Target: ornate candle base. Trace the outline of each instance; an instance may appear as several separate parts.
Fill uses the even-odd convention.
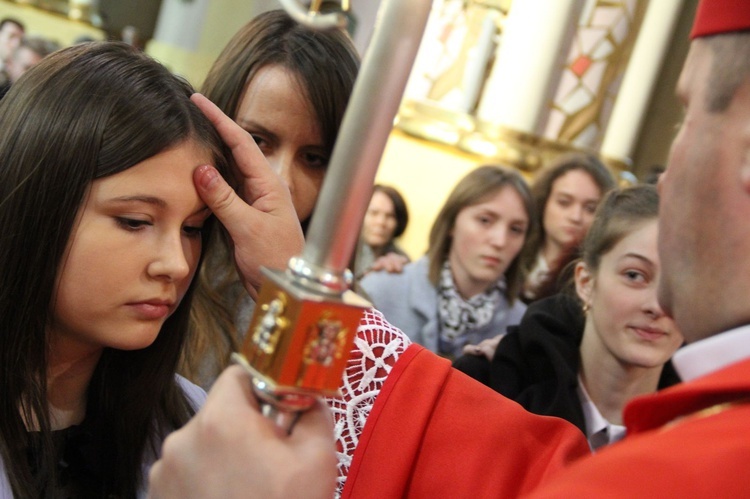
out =
[[[253,389],[262,404],[272,406],[263,410],[289,432],[298,413],[310,407],[318,396],[338,396],[342,377],[359,322],[365,309],[372,305],[351,291],[346,291],[340,295],[322,294],[301,286],[290,272],[264,270],[267,280],[262,287],[258,303],[242,348],[242,356],[237,355],[234,360],[247,369],[253,380]]]

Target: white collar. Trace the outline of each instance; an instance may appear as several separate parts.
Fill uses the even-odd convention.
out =
[[[750,357],[750,325],[745,325],[701,340],[683,347],[676,352],[673,358],[673,365],[683,381],[689,381],[708,374],[734,363]]]
[[[625,426],[611,423],[605,419],[591,399],[587,392],[583,383],[579,375],[577,389],[585,420],[586,428],[586,436],[590,443],[592,436],[606,429],[608,438],[610,444],[620,440],[624,437],[626,429]]]

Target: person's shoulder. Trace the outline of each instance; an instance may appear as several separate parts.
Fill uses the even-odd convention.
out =
[[[513,302],[513,303],[510,307],[510,319],[516,319],[515,322],[518,323],[527,311],[527,306],[524,302],[517,298]]]
[[[528,306],[518,329],[525,335],[541,332],[545,337],[550,335],[569,341],[576,346],[580,343],[585,323],[585,316],[582,311],[582,307],[578,303],[575,298],[565,293],[560,293],[534,301]]]
[[[411,258],[407,252],[397,244],[394,242],[392,242],[389,247],[388,250],[389,252],[393,252],[405,257],[411,261]]]
[[[426,275],[428,264],[425,258],[413,262],[407,263],[400,273],[390,272],[384,270],[372,272],[368,274],[360,281],[363,288],[367,290],[375,286],[380,286],[384,284],[389,284],[398,281],[412,278],[412,276],[420,275],[423,273]]]
[[[202,407],[206,400],[207,394],[205,390],[199,386],[191,382],[182,376],[177,374],[175,376],[175,380],[178,385],[188,400],[190,404],[196,411]]]

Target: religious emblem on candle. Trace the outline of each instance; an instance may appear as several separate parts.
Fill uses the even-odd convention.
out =
[[[341,348],[346,337],[347,331],[343,326],[340,320],[333,319],[330,312],[324,312],[319,320],[309,328],[308,337],[308,341],[305,351],[304,357],[306,363],[317,363],[324,366],[330,365],[335,359],[340,357],[342,353]]]
[[[261,309],[264,313],[254,330],[252,340],[259,350],[266,354],[271,354],[275,351],[279,337],[287,327],[289,321],[283,316],[286,306],[286,300],[284,294],[280,293],[269,303],[263,304]]]

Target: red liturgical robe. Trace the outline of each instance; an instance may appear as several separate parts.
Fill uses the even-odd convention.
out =
[[[532,497],[604,497],[608,498],[659,497],[701,498],[706,497],[747,497],[750,490],[750,474],[746,471],[750,458],[750,437],[747,432],[750,419],[750,360],[745,360],[708,375],[649,396],[640,397],[627,406],[624,415],[629,434],[623,441],[577,463],[534,493]]]
[[[375,402],[362,433],[354,455],[342,496],[346,498],[391,498],[407,496],[411,498],[459,497],[482,498],[514,497],[529,491],[574,460],[589,454],[588,444],[579,430],[562,419],[532,415],[513,402],[451,367],[450,362],[417,345],[411,345],[396,363]]]

